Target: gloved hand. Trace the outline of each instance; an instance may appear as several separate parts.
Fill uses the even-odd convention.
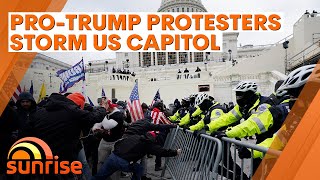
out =
[[[202,130],[197,131],[199,130],[197,130],[193,132],[193,136],[199,140],[201,136],[201,134],[206,134],[206,130],[202,129]]]
[[[204,128],[206,131],[209,131],[209,126],[205,125]]]
[[[176,124],[172,124],[171,123],[170,128],[177,128],[177,125]]]
[[[189,124],[192,125],[194,125],[198,123],[198,122],[197,118],[191,117],[190,122]]]
[[[226,136],[225,131],[218,131],[211,133],[211,136],[216,138],[221,139],[223,137],[227,137],[227,134]]]
[[[186,126],[182,126],[184,134],[185,133],[187,132],[185,131],[190,129]]]
[[[245,147],[240,147],[238,151],[238,154],[240,159],[244,159],[251,158],[251,152]]]
[[[204,120],[203,118],[204,124],[209,124],[211,122],[210,117],[211,116],[206,115],[208,116],[205,116]]]

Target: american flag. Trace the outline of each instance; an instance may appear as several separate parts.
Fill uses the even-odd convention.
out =
[[[158,108],[153,108],[153,110],[151,112],[151,116],[153,120],[153,124],[172,124],[164,114],[165,113],[161,112]]]
[[[19,84],[17,88],[14,92],[12,98],[14,101],[15,102],[17,102],[18,99],[20,94],[22,91],[21,87],[20,86]]]
[[[153,100],[151,104],[151,108],[154,104],[154,103],[158,101],[158,100],[162,100],[161,99],[159,91],[159,89],[156,93],[155,98],[154,96]]]
[[[133,122],[137,122],[136,121],[144,118],[144,116],[140,101],[138,91],[138,84],[136,83],[131,93],[128,103],[128,108]]]

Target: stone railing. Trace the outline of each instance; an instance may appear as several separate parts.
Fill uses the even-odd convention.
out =
[[[313,43],[309,46],[294,56],[289,59],[288,60],[288,70],[290,70],[294,68],[299,65],[307,63],[308,60],[313,59],[311,58],[319,54],[320,54],[320,40],[319,40]]]
[[[100,81],[101,79],[109,81],[119,81],[130,82],[134,82],[135,77],[130,74],[111,73],[103,73],[99,72],[101,73],[93,73],[87,74],[89,80],[95,80]]]

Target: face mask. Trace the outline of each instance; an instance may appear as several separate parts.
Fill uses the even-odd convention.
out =
[[[246,98],[245,98],[242,96],[237,96],[236,99],[237,104],[241,107],[244,107],[247,103]]]
[[[204,102],[199,105],[199,107],[202,111],[206,111],[212,106],[212,102],[209,100],[204,100]]]
[[[255,94],[253,92],[249,91],[247,92],[236,92],[236,100],[237,104],[241,107],[243,107],[247,105],[250,105],[254,99]]]

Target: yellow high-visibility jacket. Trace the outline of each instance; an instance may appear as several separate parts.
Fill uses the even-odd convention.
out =
[[[223,110],[221,105],[217,102],[211,107],[210,108],[210,109],[208,113],[196,124],[192,126],[191,125],[189,129],[192,131],[200,130],[204,128],[205,126],[204,120],[203,119],[207,117],[205,116],[210,116],[210,121],[213,121],[217,119],[223,115],[225,114]]]
[[[226,131],[226,135],[230,138],[236,138],[234,137],[241,138],[256,135],[257,135],[257,142],[259,143],[261,142],[267,138],[272,137],[272,135],[278,131],[281,127],[290,110],[289,108],[289,104],[287,100],[285,100],[280,104],[272,107],[268,104],[263,104],[259,106],[256,112],[257,113],[252,114],[249,118],[240,124],[235,126],[230,129]],[[265,133],[264,135],[259,135],[262,134]]]
[[[269,148],[276,150],[280,150],[279,151],[283,150],[288,141],[287,137],[285,135],[286,131],[286,127],[284,126],[282,126],[280,130],[276,133],[274,134],[272,138],[265,139],[264,141],[257,145],[264,147]],[[262,152],[255,150],[253,152],[253,158],[259,158],[263,159],[264,157],[268,159],[271,158],[276,158],[273,156],[268,154],[265,156],[266,155]]]
[[[188,113],[183,117],[181,119],[179,125],[180,126],[188,125],[190,122],[191,117],[193,118],[199,116],[203,115],[202,114],[202,110],[198,107],[197,108],[192,114],[190,118],[190,113]]]

